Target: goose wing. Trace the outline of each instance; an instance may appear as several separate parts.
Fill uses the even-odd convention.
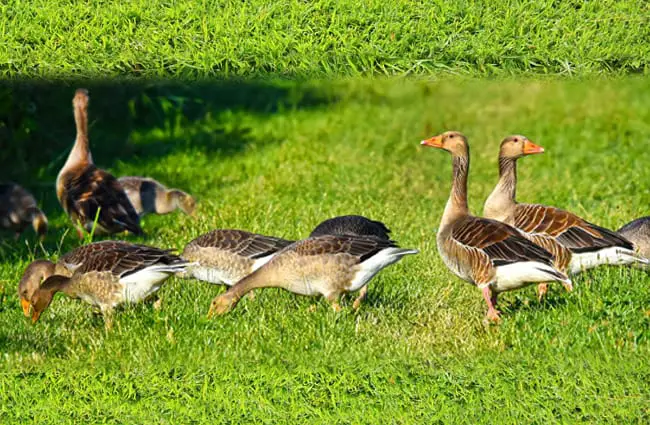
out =
[[[453,229],[451,236],[454,241],[474,252],[478,251],[486,254],[492,264],[498,266],[522,262],[535,261],[552,266],[553,257],[549,252],[522,236],[518,230],[501,222],[489,219],[468,216],[457,222]]]
[[[230,252],[247,258],[254,259],[265,257],[274,253],[284,248],[293,242],[279,238],[252,233],[240,230],[230,229],[219,229],[205,234],[192,241],[189,245],[195,245],[201,247],[209,247],[216,248]]]
[[[576,215],[567,211],[552,207],[536,204],[518,204],[515,213],[515,226],[528,233],[541,233],[551,235],[560,243],[576,253],[595,251],[610,247],[618,247],[633,250],[634,248],[631,242],[618,233],[588,222]]]

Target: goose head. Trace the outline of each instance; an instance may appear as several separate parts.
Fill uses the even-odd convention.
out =
[[[544,148],[530,141],[527,137],[520,135],[512,135],[505,138],[501,143],[499,156],[502,158],[517,159],[527,155],[543,153],[544,152]]]
[[[18,288],[18,293],[20,298],[21,306],[26,317],[30,317],[30,302],[34,294],[39,288],[42,282],[49,278],[54,273],[55,267],[54,263],[47,260],[36,260],[27,267],[20,281]]]
[[[467,139],[463,134],[457,131],[448,131],[441,134],[422,141],[421,142],[422,145],[441,149],[449,152],[454,156],[462,157],[468,155],[469,151]]]

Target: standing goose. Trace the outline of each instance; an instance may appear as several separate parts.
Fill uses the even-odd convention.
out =
[[[514,208],[505,207],[515,202],[516,190],[516,161],[524,155],[530,155],[544,152],[543,148],[535,144],[523,136],[516,135],[507,137],[501,142],[498,159],[499,169],[499,179],[495,188],[486,201],[484,207],[484,217],[500,221],[516,228]],[[572,256],[572,252],[549,234],[532,232],[524,234],[527,238],[548,251],[554,256],[554,265],[560,271],[567,273]],[[538,296],[540,301],[547,291],[548,287],[546,283],[539,283],[538,288]]]
[[[141,216],[149,213],[162,214],[167,214],[179,208],[188,215],[193,215],[195,209],[196,203],[195,199],[187,193],[177,189],[168,189],[159,182],[151,178],[131,176],[127,176],[118,179],[135,210]]]
[[[469,148],[465,136],[458,132],[447,132],[423,141],[420,144],[449,151],[453,160],[453,177],[451,193],[443,213],[437,237],[438,250],[444,262],[451,271],[459,277],[479,287],[488,306],[487,318],[498,323],[500,313],[495,307],[499,293],[520,288],[534,282],[557,281],[567,285],[571,284],[569,278],[553,266],[553,256],[547,251],[525,238],[520,231],[502,222],[470,215],[467,204],[467,182],[469,166]]]
[[[143,234],[139,224],[139,218],[118,180],[110,174],[94,165],[88,144],[87,108],[89,99],[86,89],[78,89],[73,100],[74,111],[77,133],[75,144],[57,178],[56,185],[57,196],[65,212],[69,215],[76,227],[79,237],[83,237],[82,228],[90,232],[97,216],[97,230],[104,233],[117,233],[127,230],[135,234]]]
[[[532,144],[525,136],[509,136],[502,144],[508,150],[520,150],[522,154],[500,159],[500,181],[486,201],[484,208],[486,216],[503,221],[529,234],[549,236],[566,248],[570,250],[572,254],[568,268],[569,273],[575,273],[604,264],[621,265],[635,263],[647,263],[648,261],[635,253],[634,244],[618,233],[591,223],[570,212],[553,207],[539,204],[526,204],[518,203],[515,198],[516,182],[516,160],[522,156],[543,152],[543,148]]]
[[[279,287],[294,293],[304,295],[321,295],[326,297],[336,311],[341,310],[338,301],[341,294],[356,291],[364,287],[371,278],[382,269],[398,261],[405,255],[419,253],[414,249],[401,249],[392,241],[370,236],[359,236],[325,235],[310,238],[293,243],[282,250],[261,268],[244,278],[223,294],[217,297],[212,301],[208,315],[223,314],[231,310],[246,293],[256,288],[271,287]]]
[[[135,303],[145,299],[157,291],[166,279],[177,272],[181,272],[188,265],[187,261],[178,256],[171,254],[170,251],[141,245],[128,244],[126,245],[117,245],[111,249],[101,250],[88,258],[77,268],[71,276],[53,275],[46,279],[43,283],[33,294],[31,299],[32,313],[32,321],[36,322],[42,313],[51,303],[55,293],[61,291],[74,298],[79,298],[88,303],[99,307],[105,318],[107,328],[111,328],[111,315],[113,308],[123,303]]]
[[[96,253],[121,247],[135,245],[122,241],[102,241],[81,246],[60,257],[58,261],[54,263],[48,260],[39,259],[32,262],[26,268],[18,286],[18,292],[20,299],[22,308],[25,316],[30,317],[31,301],[33,294],[46,279],[53,275],[60,275],[70,277],[77,268],[85,261]]]
[[[636,219],[625,225],[618,230],[619,234],[626,238],[634,244],[638,253],[647,259],[650,258],[650,216],[640,218]],[[647,268],[650,267],[646,264],[642,267]]]
[[[45,236],[48,229],[48,220],[44,213],[38,208],[37,203],[32,194],[18,184],[9,182],[11,183],[0,184],[0,227],[13,231],[17,239],[27,226],[31,225],[42,240]]]

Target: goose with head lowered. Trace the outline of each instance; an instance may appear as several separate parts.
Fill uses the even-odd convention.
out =
[[[488,217],[502,221],[519,229],[528,234],[551,238],[571,252],[570,262],[567,267],[570,274],[606,264],[617,265],[640,263],[647,264],[648,260],[636,253],[634,244],[619,233],[591,223],[568,211],[546,205],[519,203],[516,199],[516,188],[517,184],[516,161],[523,156],[545,152],[542,147],[535,145],[523,136],[511,136],[502,141],[499,162],[499,182],[485,202],[484,213]]]
[[[141,245],[127,244],[116,246],[110,249],[103,249],[86,259],[70,276],[54,275],[47,278],[31,297],[32,321],[36,322],[44,311],[49,307],[55,294],[60,291],[73,298],[79,298],[85,302],[98,307],[104,315],[106,326],[110,328],[113,308],[124,303],[134,303],[144,300],[157,291],[168,278],[174,274],[182,271],[188,265],[187,261],[167,250]]]
[[[332,235],[323,235],[309,238],[293,243],[279,252],[266,264],[243,279],[212,301],[208,315],[223,314],[231,310],[246,293],[257,288],[272,287],[281,288],[297,294],[310,296],[321,295],[325,297],[336,311],[340,311],[339,298],[344,293],[356,291],[364,287],[372,277],[382,269],[400,260],[403,256],[418,253],[416,249],[407,249],[399,248],[394,241],[387,240],[372,236]]]
[[[460,278],[474,284],[481,290],[488,307],[487,318],[498,323],[500,312],[496,309],[497,295],[502,292],[517,289],[536,282],[557,281],[570,286],[570,280],[566,275],[554,267],[552,254],[529,240],[518,230],[500,221],[472,216],[468,210],[467,197],[467,184],[470,155],[466,137],[461,132],[450,131],[423,141],[422,145],[445,150],[452,155],[453,173],[451,193],[443,213],[437,237],[438,250],[446,266]]]
[[[90,232],[97,220],[96,232],[112,234],[127,231],[138,235],[143,233],[139,223],[139,217],[117,179],[109,173],[95,166],[89,147],[88,132],[88,116],[87,111],[89,99],[87,90],[78,88],[73,99],[74,113],[77,131],[75,143],[64,165],[60,171],[56,181],[56,192],[60,203],[76,227],[79,237],[83,237],[82,229]]]
[[[191,278],[216,284],[233,285],[268,262],[280,250],[293,243],[295,241],[234,229],[217,229],[202,235],[189,242],[185,247],[181,256],[194,264],[178,277],[185,278]],[[311,233],[309,237],[327,235],[373,235],[388,240],[390,231],[383,222],[376,221],[357,215],[336,216],[321,222]],[[367,287],[363,287],[354,305],[357,309],[367,293]]]
[[[46,279],[53,275],[71,276],[78,267],[95,254],[101,251],[110,250],[122,246],[136,246],[124,241],[100,241],[81,246],[61,256],[56,263],[43,259],[39,259],[32,262],[27,266],[19,283],[18,288],[18,292],[25,317],[31,317],[31,299],[34,293]]]

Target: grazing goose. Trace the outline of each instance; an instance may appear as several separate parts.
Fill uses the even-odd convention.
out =
[[[516,160],[522,156],[543,152],[542,148],[534,145],[523,136],[512,136],[504,141],[509,149],[516,149],[516,145],[527,145],[528,149],[520,148],[522,154],[500,160],[500,181],[486,201],[484,209],[487,216],[506,222],[528,234],[547,235],[572,252],[568,270],[572,274],[604,264],[621,265],[635,263],[645,263],[649,261],[636,254],[632,243],[618,233],[591,223],[570,212],[553,207],[539,204],[528,204],[518,203],[515,198],[516,182]]]
[[[646,216],[632,221],[619,229],[618,233],[629,240],[635,245],[637,252],[645,258],[650,258],[650,216]],[[642,268],[650,268],[646,263]]]
[[[525,238],[520,231],[502,222],[470,215],[467,203],[467,182],[470,156],[467,141],[464,135],[458,132],[447,132],[423,141],[420,144],[449,151],[453,160],[453,177],[451,193],[443,213],[437,237],[438,250],[444,262],[450,270],[460,278],[476,285],[480,288],[488,307],[487,318],[498,323],[500,313],[495,307],[499,293],[520,288],[534,282],[557,281],[567,285],[571,284],[569,277],[553,267],[553,256],[547,251]]]
[[[168,189],[159,182],[151,178],[129,176],[127,177],[122,177],[118,179],[135,210],[141,216],[149,213],[162,214],[167,214],[179,208],[188,215],[193,215],[195,209],[196,203],[195,199],[187,193],[177,189]]]
[[[127,242],[121,241],[102,241],[81,246],[60,257],[56,263],[42,259],[36,260],[29,264],[25,270],[18,286],[18,292],[23,310],[25,316],[30,317],[31,304],[30,304],[33,294],[48,277],[55,275],[71,276],[75,270],[89,258],[100,251],[115,249],[117,247],[134,245]]]
[[[515,202],[516,190],[516,161],[524,155],[543,153],[544,149],[521,135],[514,135],[505,138],[501,143],[498,160],[499,166],[499,179],[495,188],[486,201],[484,207],[484,217],[500,221],[516,228],[514,208],[506,207]],[[568,248],[561,244],[552,236],[545,233],[523,233],[527,238],[548,251],[554,256],[554,264],[557,269],[565,273],[568,271],[572,253]],[[538,288],[538,295],[540,302],[548,289],[547,283],[539,283]]]
[[[293,243],[282,250],[265,265],[243,279],[212,301],[208,315],[223,314],[231,310],[246,293],[256,288],[271,287],[279,287],[294,293],[304,295],[321,295],[326,297],[336,311],[341,310],[338,301],[341,294],[356,291],[364,287],[371,278],[382,269],[398,261],[405,255],[418,253],[418,249],[401,249],[392,241],[371,236],[325,235],[309,238]]]
[[[56,185],[57,196],[65,212],[69,215],[76,227],[79,237],[83,237],[82,229],[91,232],[97,216],[97,231],[105,233],[117,233],[127,230],[135,234],[143,234],[139,224],[139,218],[118,180],[110,174],[94,165],[88,144],[87,111],[89,97],[85,89],[78,89],[73,100],[75,121],[77,129],[77,135],[75,143],[66,161],[57,178]]]
[[[77,268],[71,276],[53,275],[46,279],[40,287],[34,291],[31,299],[32,313],[32,321],[36,322],[42,313],[51,303],[55,293],[61,291],[74,298],[79,298],[88,303],[99,307],[105,318],[107,328],[111,328],[111,314],[114,307],[123,303],[135,303],[145,299],[157,291],[166,279],[172,275],[183,270],[188,265],[187,261],[178,256],[171,254],[170,251],[148,246],[127,244],[115,246],[111,249],[101,250],[88,258]]]
[[[232,229],[218,229],[198,237],[187,244],[181,256],[195,265],[189,267],[178,277],[191,278],[216,284],[223,284],[231,286],[266,263],[280,250],[294,242],[294,241]],[[375,235],[387,240],[390,230],[381,222],[371,220],[365,217],[351,215],[331,218],[319,224],[312,232],[310,236],[319,236],[328,234],[351,235]],[[354,303],[355,310],[367,295],[367,287],[363,287]]]
[[[19,185],[11,182],[9,183],[0,184],[0,227],[13,231],[17,239],[25,228],[31,225],[40,238],[44,239],[48,229],[48,221],[46,216],[38,207],[35,198],[25,189]]]

